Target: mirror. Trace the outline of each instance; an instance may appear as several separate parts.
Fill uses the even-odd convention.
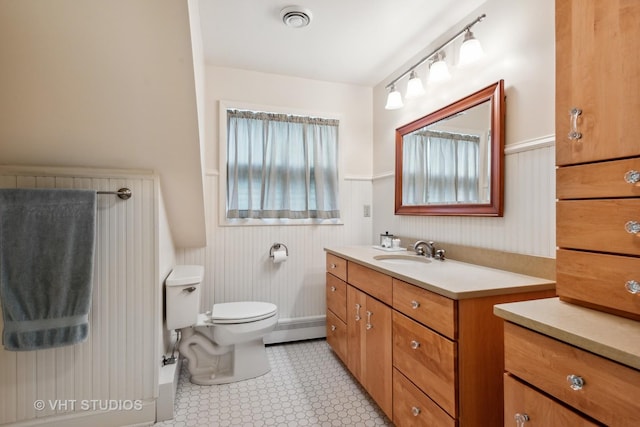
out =
[[[442,215],[503,216],[504,126],[504,81],[500,81],[428,115],[396,129],[395,200],[395,213],[401,215]]]

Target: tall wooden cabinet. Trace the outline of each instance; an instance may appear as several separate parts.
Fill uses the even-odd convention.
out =
[[[589,341],[577,334],[576,322],[583,323],[598,331],[604,318],[600,312],[615,314],[611,318],[640,320],[640,55],[640,0],[556,0],[556,179],[557,291],[559,299],[540,306],[540,310],[550,309],[551,314],[534,313],[524,303],[509,313],[529,313],[515,323],[505,322],[505,426],[635,426],[640,424],[640,401],[633,397],[640,395],[640,370],[578,348],[576,343]],[[631,327],[627,321],[628,340],[638,340],[638,327]],[[579,319],[572,308],[580,306],[596,310],[581,310]],[[608,343],[600,346],[611,354],[617,351]]]
[[[636,0],[556,0],[556,150],[557,178],[557,292],[562,300],[579,304],[635,319],[640,319],[640,57],[640,3]]]

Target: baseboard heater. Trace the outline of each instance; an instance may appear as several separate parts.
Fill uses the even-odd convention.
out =
[[[272,344],[311,339],[323,338],[326,337],[326,315],[319,315],[317,316],[312,316],[293,318],[280,318],[274,330],[264,338],[265,344]]]

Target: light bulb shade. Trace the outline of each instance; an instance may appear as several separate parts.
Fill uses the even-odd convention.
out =
[[[460,49],[459,61],[459,65],[464,66],[474,62],[481,58],[485,54],[479,41],[476,39],[471,31],[467,31],[462,45]]]
[[[419,97],[425,93],[425,90],[422,83],[421,79],[417,75],[416,71],[412,69],[409,79],[407,83],[407,88],[405,96],[407,99]]]
[[[431,64],[429,75],[429,83],[437,83],[444,82],[450,80],[451,76],[449,72],[448,67],[446,63],[443,58],[437,60]]]
[[[395,86],[391,86],[387,99],[387,102],[384,109],[391,110],[398,109],[403,107],[402,98],[400,92],[396,90]]]

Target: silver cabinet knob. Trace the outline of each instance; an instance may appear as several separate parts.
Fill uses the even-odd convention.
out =
[[[625,287],[628,292],[634,295],[640,295],[640,283],[634,280],[630,280],[625,283]]]
[[[640,182],[640,172],[639,172],[635,170],[629,170],[629,171],[625,173],[624,178],[625,182],[631,184],[635,184],[639,182]]]
[[[529,422],[529,416],[526,414],[524,414],[516,413],[514,417],[514,418],[516,422],[516,427],[524,427],[524,425],[528,420]]]
[[[567,376],[567,381],[569,384],[571,389],[576,391],[581,390],[584,386],[585,383],[583,378],[579,376],[571,374]]]
[[[412,309],[416,309],[420,307],[420,303],[417,301],[413,300],[412,299],[411,304]]]
[[[640,223],[636,221],[628,221],[625,225],[625,229],[628,233],[632,234],[636,234],[640,233]]]
[[[331,331],[335,331],[336,330],[336,326],[335,325],[331,325]]]
[[[414,340],[412,340],[410,344],[412,349],[416,350],[417,349],[420,347],[420,343],[418,341]]]
[[[335,286],[331,286],[330,289],[333,293],[334,292],[336,291],[336,287]]]
[[[335,269],[337,268],[337,264],[333,263],[331,264],[330,265],[330,269]]]
[[[414,416],[418,416],[421,412],[420,408],[413,406],[411,410],[413,415]]]

